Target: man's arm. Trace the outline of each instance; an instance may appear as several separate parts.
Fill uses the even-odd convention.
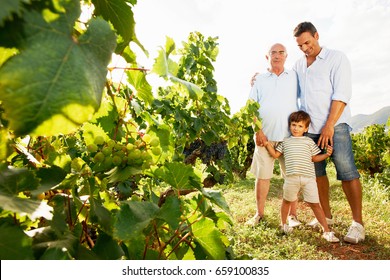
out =
[[[339,119],[343,112],[346,106],[350,101],[352,94],[351,71],[351,67],[350,63],[348,59],[343,53],[339,52],[338,55],[338,63],[335,64],[333,68],[333,73],[331,76],[331,81],[333,89],[332,101],[328,118],[323,128],[318,142],[318,146],[322,148],[326,147],[329,143],[332,147],[333,145],[334,126]]]
[[[331,106],[330,113],[326,122],[322,130],[317,144],[322,149],[328,145],[334,146],[333,145],[334,126],[340,117],[346,105],[346,103],[337,100],[333,100]]]

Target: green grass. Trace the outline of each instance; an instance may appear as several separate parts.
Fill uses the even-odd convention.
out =
[[[366,233],[366,240],[356,245],[346,243],[342,240],[348,229],[352,220],[350,209],[339,181],[335,180],[334,170],[331,166],[329,170],[331,205],[336,224],[331,228],[340,239],[340,243],[329,243],[321,238],[321,233],[304,225],[297,228],[289,235],[282,234],[279,229],[280,219],[280,209],[283,181],[281,177],[276,177],[271,180],[271,186],[266,205],[265,218],[255,227],[248,226],[244,223],[255,214],[254,178],[248,172],[248,178],[228,186],[221,186],[221,190],[230,208],[234,224],[227,232],[228,237],[232,240],[232,245],[236,258],[247,259],[282,260],[334,260],[349,259],[376,260],[380,259],[385,260],[390,260],[390,217],[389,194],[375,185],[368,185],[365,179],[361,180],[363,187],[363,211]],[[298,219],[304,223],[308,222],[314,217],[310,208],[300,200],[298,207]]]

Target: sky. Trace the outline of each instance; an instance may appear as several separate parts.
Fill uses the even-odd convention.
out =
[[[149,52],[149,58],[140,53],[137,60],[146,68],[151,68],[160,46],[165,46],[166,35],[174,40],[178,49],[186,41],[190,32],[199,31],[206,37],[218,37],[219,54],[215,63],[214,77],[217,82],[218,93],[228,99],[233,114],[246,104],[250,89],[250,80],[254,73],[266,71],[268,66],[265,54],[273,43],[282,43],[287,47],[288,55],[285,66],[290,69],[296,60],[304,54],[299,49],[293,36],[293,30],[297,24],[303,21],[311,21],[318,29],[320,45],[343,51],[351,61],[353,95],[350,103],[352,115],[363,114],[370,114],[390,104],[390,0],[274,0],[270,1],[254,0],[139,0],[133,9],[138,39]]]

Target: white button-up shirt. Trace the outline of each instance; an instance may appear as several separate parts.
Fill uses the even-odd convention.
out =
[[[249,98],[255,100],[260,104],[259,113],[262,120],[262,128],[263,132],[267,137],[269,141],[281,141],[289,135],[288,124],[288,118],[291,113],[298,110],[297,100],[298,90],[298,85],[297,76],[295,72],[291,70],[286,70],[279,75],[269,72],[264,73],[256,76],[256,80],[250,92]]]
[[[313,63],[307,68],[307,61],[305,56],[297,61],[293,68],[297,72],[299,84],[299,93],[301,108],[311,116],[311,123],[309,129],[309,133],[320,134],[322,129],[326,122],[329,115],[332,101],[335,100],[345,102],[346,106],[336,125],[340,123],[349,123],[351,116],[349,104],[352,95],[351,76],[351,68],[350,63],[345,54],[339,51],[327,49],[323,47]]]

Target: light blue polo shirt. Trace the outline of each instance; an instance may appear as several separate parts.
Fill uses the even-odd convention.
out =
[[[263,132],[267,137],[269,141],[283,141],[283,139],[289,135],[288,124],[288,118],[291,113],[298,110],[297,98],[298,92],[298,83],[296,73],[291,70],[286,70],[278,76],[270,71],[256,76],[256,80],[249,94],[249,98],[256,101],[260,104],[259,113],[262,120],[262,128]]]
[[[309,133],[320,134],[322,129],[326,122],[330,111],[332,100],[337,100],[346,103],[346,107],[336,124],[343,123],[349,124],[351,116],[349,103],[352,95],[351,74],[351,66],[349,61],[345,54],[339,51],[327,49],[323,47],[313,63],[308,68],[306,57],[304,56],[296,62],[293,68],[297,73],[299,84],[299,94],[301,109],[309,114],[311,118],[311,123],[309,129]]]

